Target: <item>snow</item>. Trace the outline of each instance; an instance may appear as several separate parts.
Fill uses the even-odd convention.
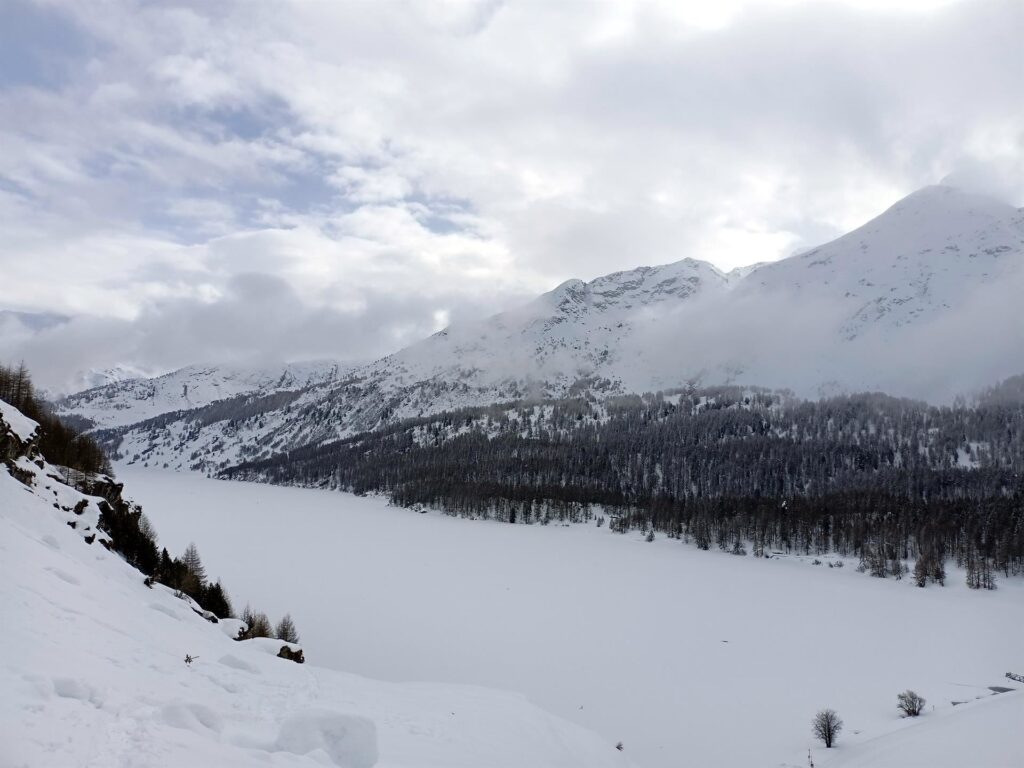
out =
[[[35,433],[39,426],[37,422],[23,415],[18,409],[0,399],[0,432],[4,431],[4,425],[8,426],[12,432],[23,444],[28,442]]]
[[[0,617],[0,764],[3,768],[207,766],[345,766],[349,768],[460,768],[533,766],[599,768],[629,765],[627,758],[584,729],[543,712],[518,695],[460,686],[383,683],[306,663],[299,665],[267,653],[268,642],[236,642],[164,587],[146,588],[142,575],[98,543],[88,544],[66,524],[66,512],[50,501],[58,481],[36,469],[35,484],[26,487],[0,468]],[[324,647],[342,645],[371,628],[350,624]],[[297,594],[317,588],[278,574]],[[318,610],[335,614],[339,607],[325,601]],[[58,496],[73,498],[76,492],[66,487]],[[186,653],[196,658],[190,666],[184,663]],[[236,631],[238,623],[221,622]]]
[[[197,476],[126,468],[121,475],[174,552],[197,540],[208,572],[220,576],[237,604],[249,601],[275,619],[288,611],[294,618],[308,657],[318,663],[395,681],[450,681],[519,691],[544,708],[597,732],[608,743],[624,742],[624,754],[646,768],[772,765],[805,766],[809,747],[818,766],[843,757],[851,765],[872,765],[873,749],[899,751],[912,730],[940,720],[949,727],[993,697],[988,687],[1007,683],[1002,674],[1022,666],[1024,582],[1001,578],[997,592],[967,591],[960,571],[950,567],[949,587],[916,588],[910,581],[877,580],[848,567],[813,566],[813,556],[762,560],[706,551],[662,537],[648,544],[638,532],[622,536],[594,526],[529,526],[465,520],[389,507],[384,500],[330,492],[208,480]],[[931,768],[991,768],[1024,764],[1024,737],[1015,729],[985,730],[964,725],[963,739],[992,738],[991,762],[962,762],[954,749],[946,761],[938,750]],[[826,754],[809,736],[812,715],[829,705],[847,722],[837,749]],[[899,719],[895,695],[910,687],[928,699],[927,714],[913,722]],[[993,698],[991,712],[1009,706],[1015,693]]]
[[[993,334],[991,317],[1015,317],[1024,282],[1024,212],[1003,203],[943,185],[918,191],[859,228],[835,240],[786,259],[724,274],[706,262],[689,258],[657,267],[640,267],[590,280],[569,280],[522,306],[475,323],[455,325],[382,359],[348,369],[324,367],[248,370],[196,365],[157,379],[124,382],[74,395],[61,404],[62,411],[86,416],[105,426],[134,424],[159,413],[194,408],[231,395],[303,390],[294,401],[245,420],[181,418],[164,427],[133,428],[125,435],[122,454],[143,464],[208,472],[271,452],[336,439],[392,421],[441,411],[518,400],[665,390],[696,382],[707,386],[728,383],[787,389],[807,398],[869,390],[943,403],[1024,371],[1024,324],[1006,324]]]
[[[118,379],[108,384],[78,392],[62,399],[57,404],[58,414],[72,413],[88,418],[104,428],[135,423],[167,412],[198,408],[216,401],[247,394],[269,394],[280,391],[295,390],[343,377],[353,366],[333,361],[310,361],[276,366],[248,368],[233,366],[191,365],[155,378],[138,378]]]
[[[935,768],[941,766],[970,766],[974,768],[1013,768],[1024,765],[1024,738],[1021,734],[1021,727],[1024,722],[1024,691],[1014,691],[901,722],[899,728],[873,739],[842,741],[838,749],[828,750],[829,754],[816,753],[815,764],[821,768]]]

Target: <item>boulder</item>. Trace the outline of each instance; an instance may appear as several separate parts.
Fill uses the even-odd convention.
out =
[[[278,657],[287,659],[299,663],[304,663],[304,657],[303,650],[300,648],[293,650],[289,645],[283,645],[277,655]]]

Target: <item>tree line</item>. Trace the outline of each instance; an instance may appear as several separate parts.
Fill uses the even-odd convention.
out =
[[[110,473],[110,464],[102,448],[89,436],[60,420],[50,409],[44,400],[37,395],[31,376],[25,364],[14,366],[0,365],[0,398],[40,424],[41,433],[37,443],[40,451],[45,459],[52,464],[81,472],[98,473]]]
[[[328,444],[308,446],[230,468],[224,476],[347,490],[358,493],[384,492],[402,506],[427,505],[457,515],[518,522],[581,521],[607,514],[612,529],[655,531],[709,548],[764,556],[776,551],[855,556],[872,575],[904,577],[908,558],[919,562],[912,577],[920,584],[943,583],[948,559],[967,569],[969,586],[994,588],[996,574],[1024,573],[1024,398],[1006,397],[1013,387],[1003,386],[993,395],[944,407],[872,393],[805,402],[786,392],[734,387],[696,388],[599,400],[586,398],[474,408],[408,420]]]

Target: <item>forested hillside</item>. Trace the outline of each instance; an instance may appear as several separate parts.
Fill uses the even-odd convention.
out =
[[[72,423],[58,418],[37,394],[30,374],[25,365],[7,366],[0,364],[0,399],[17,408],[21,413],[39,423],[41,427],[38,444],[39,451],[51,463],[85,473],[111,472],[110,464],[103,450],[93,438],[76,429]]]
[[[873,574],[903,576],[909,558],[919,561],[918,582],[944,580],[942,565],[948,556],[967,567],[972,585],[994,587],[996,570],[1008,575],[1024,570],[1024,401],[1011,396],[1020,382],[1008,382],[970,403],[943,408],[874,393],[806,402],[784,392],[732,387],[677,391],[602,400],[575,399],[471,409],[404,421],[389,428],[240,465],[223,473],[230,477],[388,494],[397,504],[438,506],[451,514],[526,523],[608,516],[616,529],[638,528],[690,540],[703,549],[715,546],[740,554],[763,555],[773,550],[856,555]]]

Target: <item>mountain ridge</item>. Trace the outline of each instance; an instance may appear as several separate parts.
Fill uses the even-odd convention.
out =
[[[645,392],[694,384],[751,384],[792,389],[808,397],[823,393],[881,390],[894,395],[944,400],[1024,371],[1024,328],[1002,329],[995,344],[976,345],[977,335],[993,333],[985,323],[986,312],[1000,303],[1013,307],[1024,286],[1024,211],[953,187],[937,186],[919,190],[846,235],[792,257],[728,275],[707,262],[686,258],[670,264],[615,272],[589,281],[569,280],[529,302],[471,325],[453,325],[399,351],[360,366],[316,369],[303,376],[233,376],[232,387],[205,387],[206,400],[167,397],[159,403],[145,383],[112,385],[60,401],[60,412],[94,419],[101,426],[121,428],[127,456],[142,455],[156,441],[180,446],[178,460],[188,454],[218,455],[231,464],[259,453],[332,440],[405,418],[503,402]],[[158,421],[167,434],[157,436],[152,420],[133,434],[130,425],[171,411],[181,415]],[[240,399],[229,408],[209,409],[217,396]],[[285,391],[294,392],[283,406],[262,397]],[[236,405],[244,423],[223,425]]]

